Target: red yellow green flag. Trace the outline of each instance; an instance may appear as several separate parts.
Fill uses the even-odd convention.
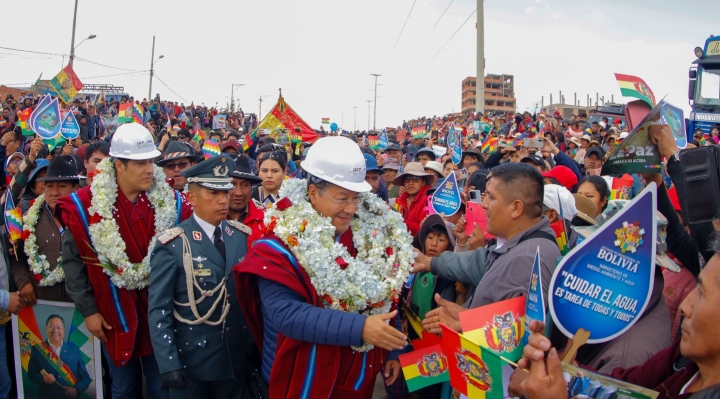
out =
[[[426,131],[425,127],[416,127],[412,129],[412,133],[413,139],[421,138],[425,138],[426,136]]]
[[[486,349],[464,336],[441,324],[443,340],[443,350],[448,361],[450,385],[470,399],[503,399],[502,362],[499,356]]]
[[[484,347],[512,361],[517,361],[522,355],[525,330],[524,326],[525,310],[525,296],[515,298],[468,310],[460,313],[460,322],[465,336]]]
[[[435,384],[449,381],[448,362],[443,352],[442,344],[436,344],[424,348],[418,349],[412,352],[398,356],[403,370],[403,374],[410,392]]]
[[[133,117],[134,109],[133,104],[129,103],[119,104],[118,117],[118,124],[124,123],[128,123],[133,122]]]
[[[622,96],[631,97],[640,99],[648,103],[651,107],[655,107],[656,103],[655,97],[653,92],[645,82],[644,80],[636,76],[614,73],[620,87]]]
[[[75,73],[70,65],[68,65],[62,70],[49,82],[51,87],[55,90],[62,101],[67,104],[71,102],[72,98],[82,89],[83,85]]]
[[[283,97],[280,97],[277,103],[253,131],[250,135],[253,139],[257,137],[259,131],[267,129],[271,131],[271,136],[277,139],[278,133],[283,129],[287,129],[294,132],[296,128],[300,129],[300,133],[302,137],[302,142],[313,142],[318,138],[318,134],[286,103]]]

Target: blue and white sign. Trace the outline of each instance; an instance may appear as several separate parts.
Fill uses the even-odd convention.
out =
[[[79,136],[80,132],[80,128],[78,123],[75,117],[72,112],[68,112],[63,121],[61,125],[60,132],[64,138],[71,140]]]
[[[461,205],[460,192],[454,173],[450,173],[442,182],[432,196],[431,203],[433,210],[437,213],[446,216],[450,216],[455,214],[459,210]]]
[[[526,299],[525,330],[529,332],[529,325],[532,320],[537,320],[543,323],[546,323],[546,316],[544,294],[542,283],[542,276],[541,272],[539,247],[538,245],[536,252],[528,292]],[[527,344],[527,340],[530,334],[526,334],[525,338]]]
[[[34,127],[33,131],[39,136],[44,139],[50,139],[56,137],[60,132],[61,124],[62,120],[60,112],[59,100],[56,98],[43,107],[38,107],[31,115],[31,120],[33,120]]]
[[[454,164],[459,165],[462,159],[462,140],[461,133],[454,128],[454,124],[451,124],[448,135],[448,137],[454,137],[454,141],[452,145],[448,144],[449,147],[452,148],[452,159]]]
[[[378,138],[378,146],[381,150],[385,150],[389,145],[388,137],[386,129],[383,129],[379,135]]]
[[[46,108],[50,104],[51,100],[50,95],[44,95],[40,100],[33,110],[28,121],[30,127],[33,132],[37,132],[35,125],[34,125],[36,117],[39,115],[39,110]]]
[[[642,315],[648,303],[653,287],[655,267],[657,229],[656,224],[656,185],[652,182],[640,195],[604,224],[591,236],[582,242],[563,258],[553,274],[548,293],[551,314],[556,325],[566,336],[571,337],[581,328],[590,332],[589,344],[603,343],[613,339],[628,330]]]

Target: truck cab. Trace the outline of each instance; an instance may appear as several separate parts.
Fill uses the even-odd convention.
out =
[[[697,58],[689,71],[689,82],[688,97],[692,110],[689,117],[688,140],[692,140],[693,132],[698,129],[709,135],[713,126],[720,126],[720,36],[711,36],[706,40],[704,48],[696,47],[694,51]]]

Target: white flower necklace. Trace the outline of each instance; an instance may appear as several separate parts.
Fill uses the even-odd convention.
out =
[[[36,225],[39,219],[39,215],[45,204],[44,197],[44,193],[36,198],[33,204],[23,217],[23,227],[25,239],[25,252],[28,258],[28,262],[31,272],[36,276],[41,277],[37,284],[42,287],[51,286],[63,281],[65,276],[62,266],[62,256],[58,258],[56,269],[51,270],[51,266],[47,259],[46,255],[40,254],[36,235]]]
[[[146,193],[149,201],[155,212],[155,219],[154,224],[155,234],[150,241],[147,254],[141,263],[132,263],[126,253],[126,247],[113,213],[118,191],[115,168],[108,157],[99,164],[91,187],[92,197],[91,205],[88,210],[91,217],[89,228],[91,238],[99,263],[105,273],[110,276],[112,283],[118,287],[129,289],[142,289],[149,285],[150,265],[149,259],[157,240],[158,235],[174,226],[177,218],[175,197],[173,189],[165,182],[165,175],[162,169],[153,164],[154,171],[153,182],[150,189]]]
[[[307,200],[307,182],[300,179],[289,179],[284,181],[279,193],[279,201],[268,207],[265,216],[265,223],[291,250],[309,277],[316,291],[327,308],[343,311],[369,315],[386,313],[397,299],[403,284],[407,281],[413,260],[412,238],[399,213],[394,212],[378,197],[367,192],[360,195],[361,202],[351,223],[354,244],[358,254],[354,259],[344,246],[335,240],[335,231],[330,218],[321,216]],[[369,351],[373,345],[365,344],[361,347],[352,347],[358,351]],[[288,198],[290,203],[282,198]]]

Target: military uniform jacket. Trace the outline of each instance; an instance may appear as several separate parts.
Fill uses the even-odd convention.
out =
[[[161,235],[151,257],[151,272],[149,290],[149,322],[153,349],[161,373],[183,369],[190,380],[203,381],[213,381],[231,378],[244,379],[246,360],[255,344],[237,300],[235,285],[231,271],[233,265],[245,256],[247,249],[247,235],[243,230],[249,233],[250,229],[240,223],[224,221],[220,225],[226,250],[226,262],[213,244],[212,238],[207,236],[193,216]],[[203,323],[192,325],[180,321],[172,314],[175,309],[182,318],[190,321],[197,320],[190,307],[177,305],[189,303],[188,280],[192,284],[198,313],[201,317],[208,313],[222,291],[221,287],[214,295],[200,299],[202,294],[195,284],[205,291],[216,289],[225,277],[230,309],[225,322],[214,326]],[[183,233],[187,238],[192,258],[193,276],[187,276],[183,263]],[[216,322],[222,317],[223,308],[221,299],[207,321]]]

